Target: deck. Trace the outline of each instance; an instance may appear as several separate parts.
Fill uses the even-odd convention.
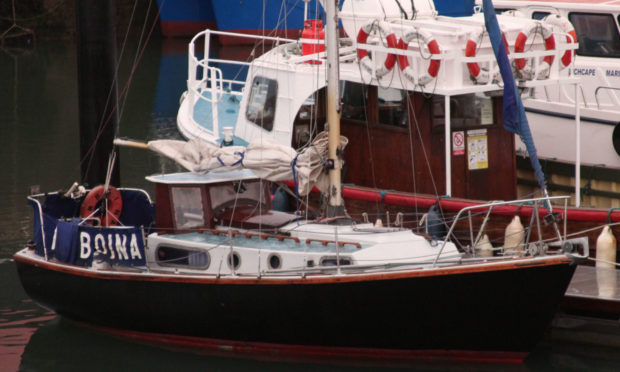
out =
[[[561,306],[561,310],[567,313],[589,316],[607,319],[620,319],[620,270],[610,269],[603,269],[590,266],[579,265],[565,294],[565,298]]]

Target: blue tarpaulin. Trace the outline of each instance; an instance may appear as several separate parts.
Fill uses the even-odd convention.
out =
[[[66,263],[84,266],[91,266],[96,251],[99,258],[112,264],[126,266],[145,266],[143,228],[147,234],[154,223],[154,207],[145,193],[137,190],[121,190],[123,201],[123,208],[119,220],[123,226],[117,227],[96,227],[88,225],[79,216],[80,206],[82,198],[75,199],[64,197],[60,194],[52,194],[46,195],[44,203],[40,203],[34,199],[29,199],[29,203],[33,208],[34,241],[36,253],[49,259],[53,258]]]
[[[504,128],[509,131],[519,135],[526,146],[529,156],[531,164],[535,172],[541,190],[546,191],[545,179],[537,154],[534,142],[527,119],[518,89],[515,83],[510,64],[506,51],[494,8],[491,0],[483,0],[483,6],[485,25],[490,38],[503,81],[504,86],[503,97],[503,114]]]

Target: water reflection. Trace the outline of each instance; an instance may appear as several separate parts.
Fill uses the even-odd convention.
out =
[[[13,371],[18,370],[26,346],[35,332],[46,323],[56,317],[54,313],[44,310],[27,297],[19,284],[13,262],[6,260],[0,260],[0,282],[2,286],[0,300],[0,371]]]

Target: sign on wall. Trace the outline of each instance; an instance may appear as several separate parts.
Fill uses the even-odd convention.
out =
[[[488,168],[488,152],[487,129],[478,129],[476,130],[471,130],[467,131],[467,146],[468,166],[469,170],[486,169]]]
[[[465,138],[464,131],[456,131],[452,133],[452,143],[453,155],[464,155],[465,151]]]

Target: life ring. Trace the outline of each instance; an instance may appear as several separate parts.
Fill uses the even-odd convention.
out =
[[[539,21],[535,21],[528,24],[524,31],[521,31],[517,36],[514,49],[515,53],[520,53],[524,52],[528,38],[537,33],[541,34],[545,43],[545,50],[551,50],[555,49],[555,39],[551,28]],[[524,58],[515,58],[515,66],[518,73],[525,79],[529,80],[536,76],[537,79],[544,79],[548,77],[550,68],[554,60],[554,55],[549,55],[544,57],[539,70],[536,75],[532,69],[532,64],[527,62]]]
[[[477,84],[485,84],[490,80],[495,80],[498,72],[498,69],[491,75],[488,70],[482,69],[477,62],[467,62],[467,66],[472,80]],[[465,48],[465,57],[475,57],[476,53],[478,49],[478,45],[482,40],[484,33],[484,29],[478,30],[480,31],[472,32],[471,37],[467,40]],[[502,31],[502,36],[507,54],[510,54],[509,46],[504,33]]]
[[[377,31],[381,35],[386,35],[387,46],[390,48],[397,48],[397,39],[395,34],[391,32],[389,25],[385,22],[381,21],[373,21],[361,27],[356,38],[358,44],[365,44],[370,34]],[[374,76],[378,79],[389,73],[393,68],[396,62],[396,56],[389,52],[383,64],[374,71]],[[357,47],[357,54],[358,60],[361,66],[372,75],[373,73],[373,66],[372,61],[368,52],[365,48]]]
[[[566,44],[577,43],[577,37],[576,32],[571,22],[566,18],[557,14],[551,14],[546,16],[542,21],[560,29],[564,33],[566,37]],[[561,62],[561,69],[565,68],[571,64],[576,50],[566,50],[560,60]]]
[[[83,218],[88,218],[92,216],[99,204],[100,212],[100,222],[101,226],[116,226],[121,215],[123,202],[120,192],[114,186],[108,186],[108,194],[105,193],[105,186],[99,185],[88,192],[80,208],[80,216]],[[107,204],[105,206],[101,205],[102,202]]]
[[[432,55],[437,55],[441,54],[441,49],[438,42],[433,38],[431,34],[421,29],[414,29],[404,33],[402,38],[399,41],[398,47],[403,50],[407,50],[410,42],[415,39],[422,40]],[[436,59],[431,59],[428,69],[420,74],[420,75],[417,79],[417,84],[423,86],[427,84],[437,76],[440,66],[440,60]],[[400,70],[407,79],[415,84],[416,80],[413,69],[410,65],[407,56],[399,54],[398,59]],[[423,48],[420,45],[420,50]]]

